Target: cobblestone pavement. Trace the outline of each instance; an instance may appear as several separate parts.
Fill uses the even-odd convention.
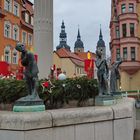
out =
[[[140,109],[138,110],[137,111],[137,120],[136,125],[137,127],[135,133],[135,139],[133,140],[140,140]]]

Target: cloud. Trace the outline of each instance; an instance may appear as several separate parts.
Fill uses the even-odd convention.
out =
[[[76,40],[77,33],[77,29],[78,23],[80,26],[81,35],[85,46],[85,50],[88,50],[95,51],[97,42],[98,40],[100,27],[100,23],[102,26],[102,30],[105,42],[106,42],[106,47],[110,48],[109,47],[109,40],[110,36],[109,29],[110,15],[111,11],[110,9],[111,7],[110,0],[55,0],[54,3],[54,43],[55,47],[57,45],[59,41],[58,36],[59,38],[60,27],[62,19],[65,21],[66,27],[66,31],[68,35],[68,43],[71,47],[72,48],[74,47],[74,43]]]
[[[109,54],[109,43],[110,37],[109,28],[111,9],[111,0],[54,0],[54,49],[56,49],[56,47],[59,43],[59,34],[61,30],[61,24],[63,19],[65,21],[67,36],[68,36],[67,41],[68,39],[67,44],[70,45],[72,50],[73,50],[75,41],[77,36],[78,24],[80,25],[80,29],[82,40],[84,44],[85,48],[85,50],[95,51],[97,42],[99,38],[100,23],[102,27],[102,31],[104,39]]]

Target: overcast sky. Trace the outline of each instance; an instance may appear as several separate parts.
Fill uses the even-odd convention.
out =
[[[75,42],[77,38],[78,26],[79,24],[80,28],[81,37],[85,47],[85,51],[89,50],[95,52],[97,42],[99,38],[100,24],[101,24],[102,31],[103,35],[103,38],[106,44],[107,49],[107,53],[109,53],[109,42],[110,38],[109,27],[110,18],[111,10],[111,0],[54,0],[54,49],[56,49],[56,47],[59,43],[59,34],[61,30],[61,26],[62,20],[64,20],[66,28],[67,38],[67,43],[70,47],[71,45],[71,50],[73,50]]]

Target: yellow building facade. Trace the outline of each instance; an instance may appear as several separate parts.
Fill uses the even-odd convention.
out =
[[[54,51],[53,56],[53,64],[54,64],[56,68],[60,68],[62,72],[65,72],[67,77],[69,78],[73,78],[73,77],[85,75],[84,68],[84,60],[83,60],[77,56],[73,53],[70,52],[63,48],[61,49],[57,50],[59,51]]]

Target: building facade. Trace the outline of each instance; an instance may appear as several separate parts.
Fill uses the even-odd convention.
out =
[[[0,3],[0,46],[0,61],[6,61],[10,66],[10,71],[16,74],[18,68],[19,60],[19,54],[15,49],[15,47],[17,42],[21,42],[25,44],[28,49],[32,49],[33,43],[33,5],[30,1],[26,0],[1,0]]]
[[[68,78],[72,78],[76,76],[77,77],[78,75],[78,77],[83,75],[85,74],[84,67],[84,59],[83,59],[75,54],[69,51],[65,48],[61,48],[56,51],[54,51],[53,58],[53,62],[57,69],[61,69],[61,71],[66,73],[66,75]]]
[[[122,0],[124,1],[118,0],[112,0],[111,9],[111,13],[110,32],[111,38],[110,45],[111,57],[111,61],[112,65],[115,61],[121,60],[122,58],[123,62],[120,67],[121,78],[120,85],[121,83],[120,88],[123,90],[139,90],[140,88],[140,39],[140,21],[139,23],[140,17],[140,0]]]

